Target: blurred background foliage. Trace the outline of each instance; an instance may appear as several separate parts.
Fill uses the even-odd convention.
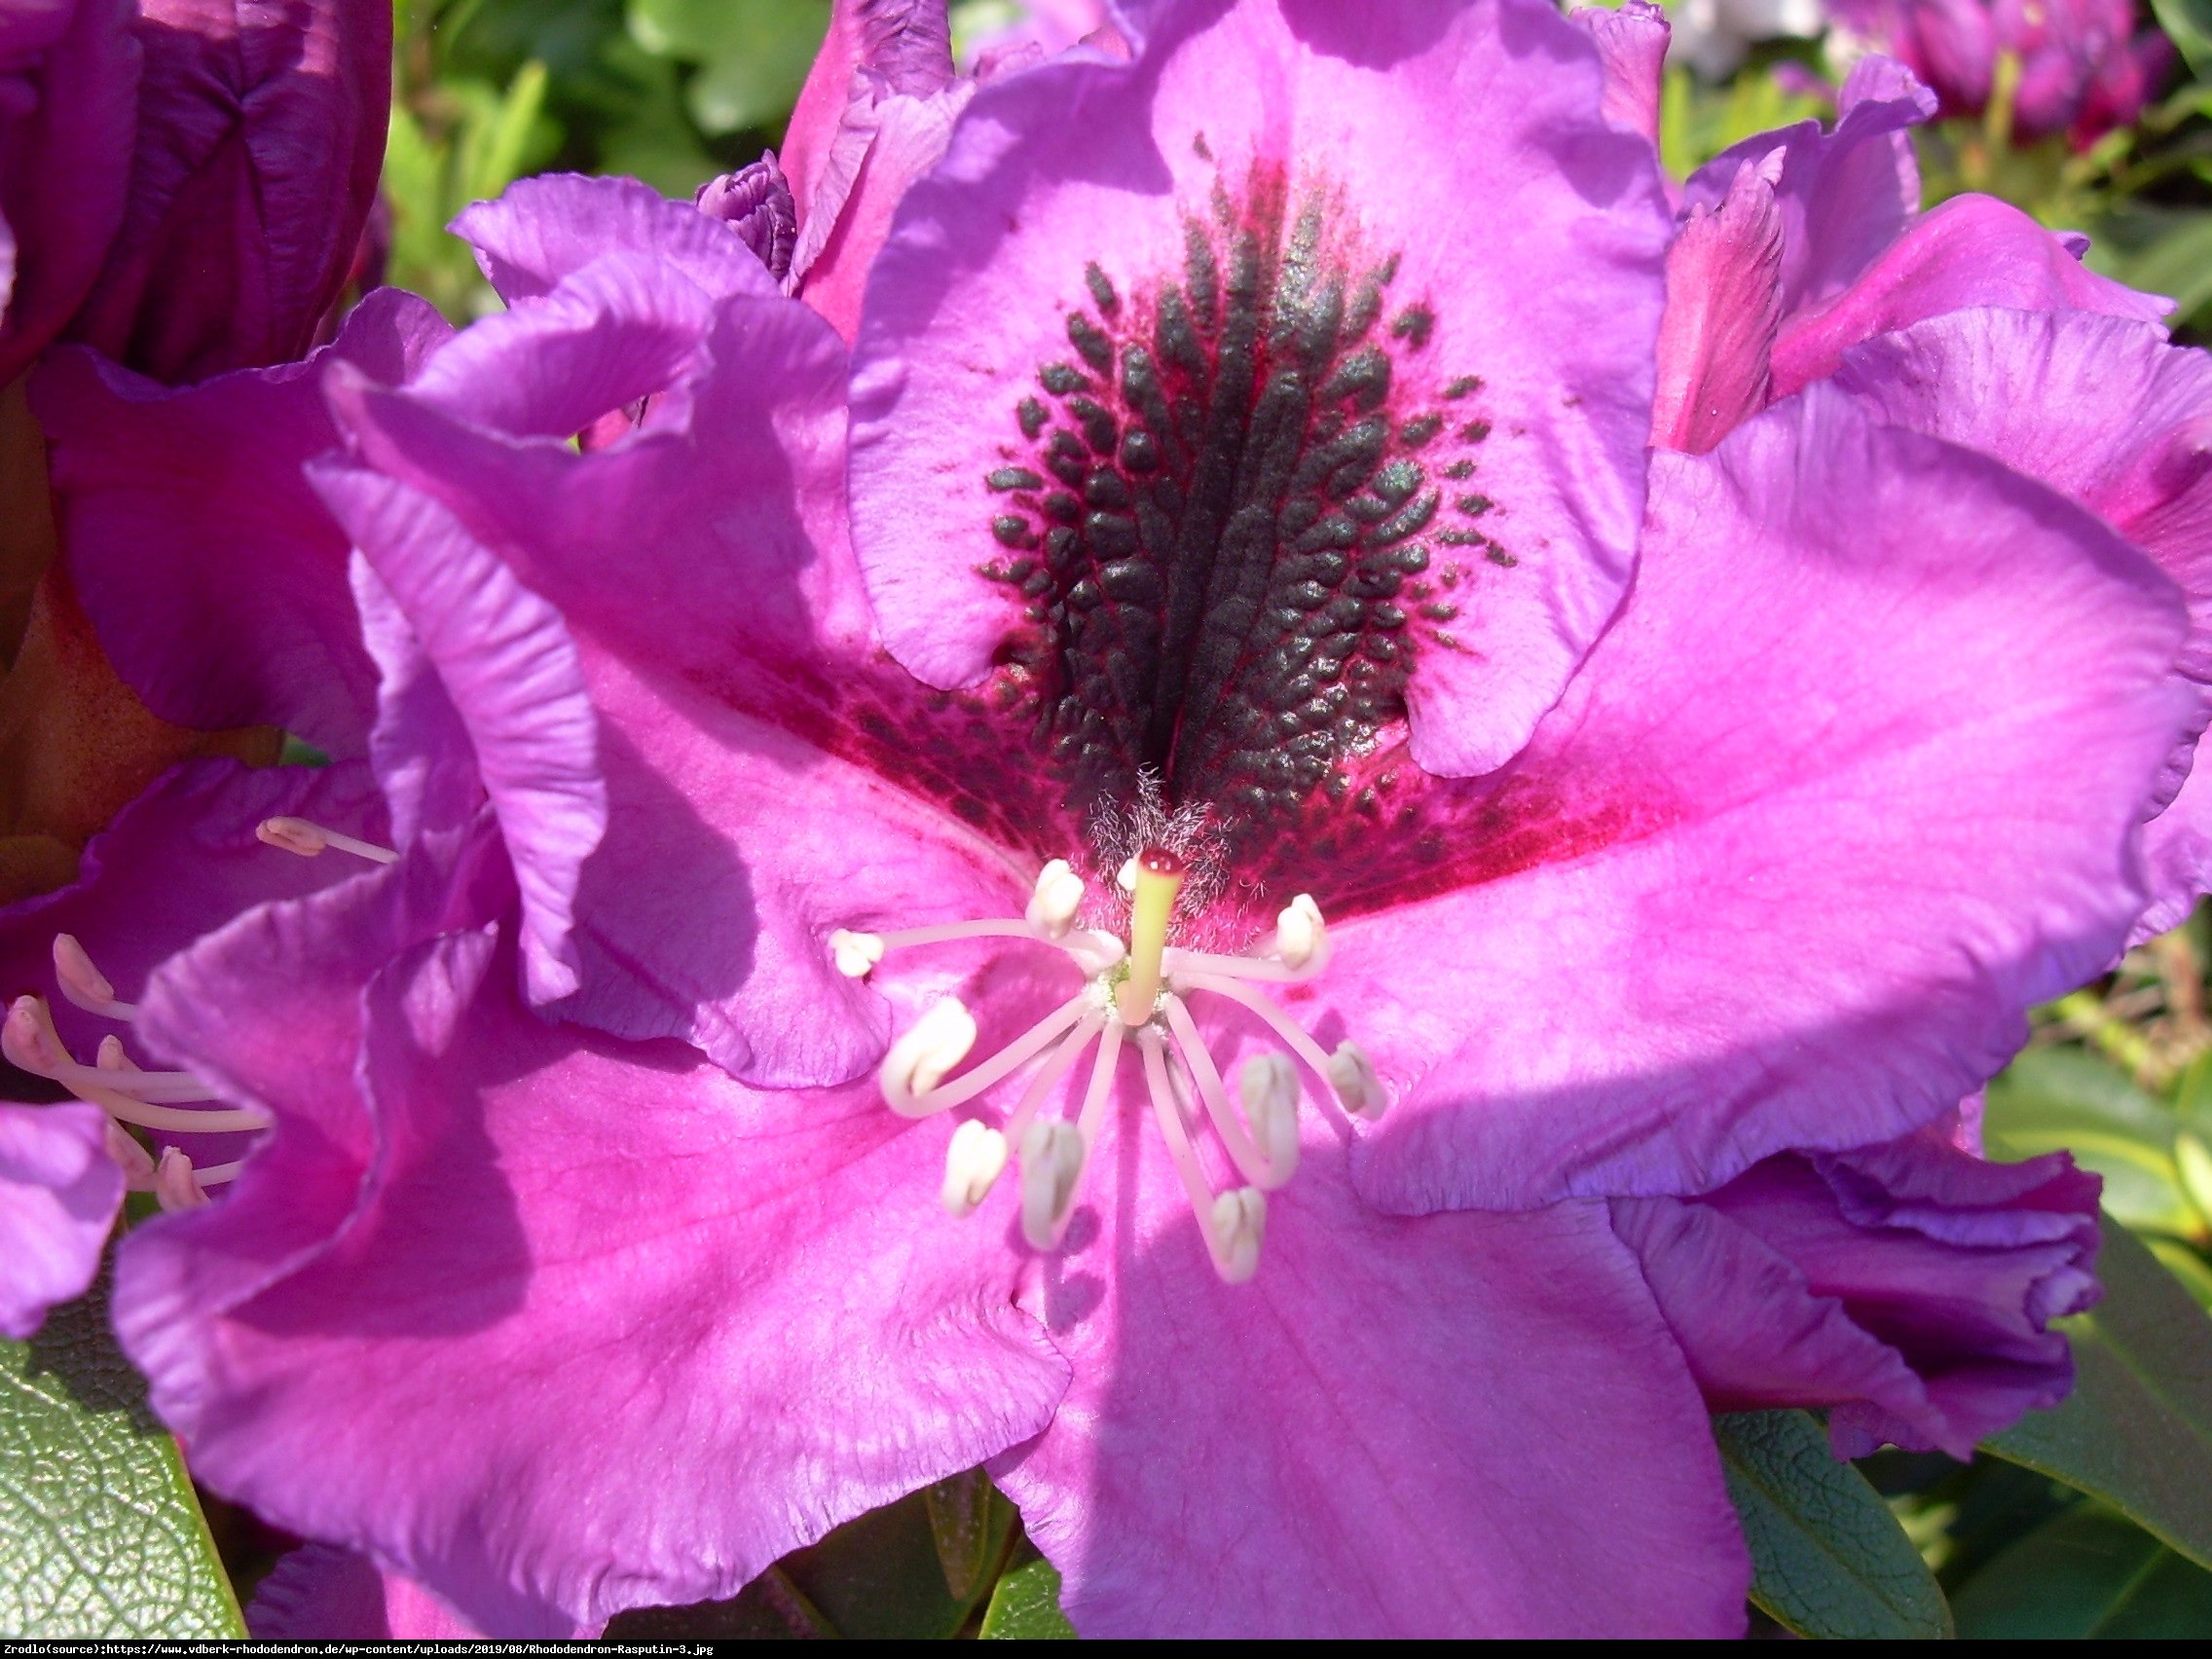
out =
[[[774,146],[828,21],[830,0],[395,0],[396,76],[386,181],[390,241],[387,278],[424,293],[459,321],[497,306],[464,248],[442,229],[458,210],[527,173],[555,168],[633,175],[677,198]],[[1990,1155],[2020,1159],[2064,1147],[2105,1178],[2105,1204],[2203,1309],[2212,1302],[2212,1021],[2207,993],[2212,929],[2204,916],[2130,953],[2117,973],[2043,1011],[2028,1049],[1986,1095]],[[2033,1447],[1972,1461],[1888,1451],[1858,1466],[1934,1579],[1962,1637],[2212,1634],[2212,1573],[2185,1493],[2179,1519],[2125,1488],[2043,1473]],[[2212,0],[2152,0],[2180,60],[2140,120],[2079,148],[2063,137],[2016,143],[2003,95],[1977,118],[1938,121],[1916,133],[1930,203],[1972,189],[2003,196],[2051,227],[2088,231],[2093,268],[2177,301],[2176,330],[2192,340],[2212,334]],[[609,1634],[649,1641],[722,1636],[1065,1636],[1052,1570],[1024,1539],[1013,1509],[974,1473],[856,1522],[775,1567],[732,1603],[626,1615]],[[1819,40],[1762,41],[1723,79],[1671,65],[1660,110],[1663,161],[1678,178],[1739,139],[1796,120],[1832,115],[1832,74]],[[2167,1404],[2174,1479],[2212,1493],[2212,1370]],[[216,1503],[210,1507],[242,1588],[282,1541]],[[2211,1349],[2203,1316],[2179,1300],[2148,1316],[2190,1364]],[[958,0],[955,45],[1014,20],[1019,0]],[[1765,1592],[1756,1617],[1769,1633],[1820,1623]],[[2083,1341],[2097,1342],[2093,1312],[2078,1323]]]

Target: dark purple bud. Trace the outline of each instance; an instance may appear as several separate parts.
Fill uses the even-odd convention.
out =
[[[760,160],[733,173],[723,174],[699,187],[694,202],[701,211],[729,224],[781,282],[789,276],[796,236],[796,216],[792,191],[772,153],[764,153]]]

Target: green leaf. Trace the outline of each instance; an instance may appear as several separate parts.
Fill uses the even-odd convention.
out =
[[[787,1555],[731,1600],[678,1608],[634,1609],[609,1622],[608,1639],[626,1641],[669,1641],[705,1639],[837,1637],[884,1640],[940,1640],[953,1637],[969,1624],[982,1601],[992,1567],[1006,1556],[1016,1516],[1014,1506],[977,1475],[982,1493],[934,1500],[927,1493],[914,1493],[838,1527],[817,1543]],[[986,1564],[964,1590],[951,1590],[937,1516],[939,1506],[968,1511],[948,1531],[971,1523],[980,1529],[980,1538],[960,1544]]]
[[[2182,1191],[2173,1153],[2175,1118],[2165,1106],[2105,1062],[2080,1050],[2055,1049],[2029,1050],[1987,1088],[1984,1134],[1991,1156],[2016,1161],[2059,1150],[2070,1150],[2082,1165],[2104,1177],[2103,1207],[2131,1227],[2177,1234],[2199,1233],[2203,1224]]]
[[[628,17],[631,36],[650,53],[703,64],[687,94],[691,113],[708,133],[719,133],[775,124],[788,114],[828,29],[828,0],[747,0],[740,6],[724,0],[631,0]]]
[[[2212,1576],[2115,1512],[2092,1502],[2078,1504],[2002,1551],[1957,1590],[1952,1603],[1961,1638],[2199,1638],[2212,1629]]]
[[[2201,78],[2212,74],[2212,0],[2152,0],[2153,9],[2160,25],[2182,55],[2192,71]]]
[[[983,1639],[1044,1640],[1076,1638],[1076,1633],[1059,1608],[1060,1576],[1051,1563],[1039,1557],[1006,1573],[995,1587],[978,1635]]]
[[[0,1632],[13,1636],[117,1639],[241,1638],[244,1627],[175,1443],[148,1414],[143,1381],[120,1352],[108,1329],[104,1289],[55,1310],[27,1344],[0,1342]]]
[[[1738,1513],[1753,1564],[1752,1601],[1778,1622],[1802,1636],[1857,1639],[1947,1637],[1952,1624],[1940,1588],[1889,1508],[1856,1468],[1835,1458],[1821,1424],[1801,1411],[1726,1414],[1714,1419],[1729,1493]]]
[[[2104,1499],[2197,1564],[2212,1567],[2212,1323],[2169,1271],[2120,1224],[2105,1216],[2098,1266],[2105,1297],[2093,1311],[2067,1322],[2077,1366],[2076,1389],[2058,1409],[2031,1414],[2016,1427],[1987,1442],[1984,1449]]]

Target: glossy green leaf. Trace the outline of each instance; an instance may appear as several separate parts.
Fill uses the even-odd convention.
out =
[[[2068,1322],[2077,1367],[2077,1385],[2068,1400],[2052,1411],[2032,1413],[2016,1427],[1985,1444],[1987,1450],[2104,1499],[2194,1561],[2212,1567],[2212,1320],[2149,1250],[2110,1217],[2104,1217],[2098,1270],[2106,1295],[2093,1311]]]
[[[2054,1048],[2028,1051],[1987,1088],[1984,1133],[1990,1155],[2004,1160],[2024,1160],[2059,1150],[2071,1151],[2079,1163],[2104,1177],[2103,1208],[2132,1227],[2177,1234],[2199,1232],[2202,1221],[2182,1191],[2173,1153],[2175,1120],[2171,1111],[2107,1063],[2080,1050]]]
[[[1773,1619],[1802,1636],[1845,1639],[1931,1638],[1950,1635],[1951,1621],[1940,1588],[1888,1506],[1857,1469],[1835,1458],[1821,1424],[1801,1411],[1726,1414],[1714,1419],[1729,1493],[1741,1520],[1753,1566],[1752,1601]]]
[[[1952,1604],[1961,1638],[2052,1638],[2173,1639],[2212,1635],[2212,1575],[2100,1503],[2080,1503],[2000,1552],[1956,1592]]]
[[[29,1344],[0,1342],[0,1634],[46,1638],[166,1639],[243,1637],[242,1621],[175,1444],[146,1410],[144,1382],[120,1352],[108,1329],[104,1293],[98,1292],[53,1312]]]
[[[997,1582],[978,1634],[984,1639],[1041,1640],[1074,1639],[1077,1634],[1059,1607],[1060,1576],[1051,1563],[1039,1557],[1009,1571]]]
[[[2212,76],[2212,0],[2152,0],[2152,6],[2159,23],[2193,71],[2199,77]]]

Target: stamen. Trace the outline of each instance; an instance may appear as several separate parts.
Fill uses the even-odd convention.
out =
[[[1310,968],[1317,973],[1326,956],[1326,933],[1323,919],[1316,903],[1309,894],[1298,894],[1278,915],[1275,942],[1277,953],[1286,967],[1294,971]]]
[[[164,1150],[154,1175],[153,1190],[162,1209],[167,1213],[206,1206],[210,1199],[195,1176],[191,1159],[179,1149],[171,1147]]]
[[[840,929],[831,933],[829,942],[836,967],[841,974],[852,978],[864,978],[882,957],[885,947],[882,939],[873,935]]]
[[[1207,974],[1188,973],[1177,976],[1177,989],[1209,991],[1235,1001],[1266,1020],[1315,1075],[1328,1083],[1348,1114],[1371,1122],[1380,1119],[1387,1105],[1373,1064],[1349,1039],[1342,1043],[1332,1057],[1268,998],[1235,979]]]
[[[381,865],[396,863],[398,855],[394,850],[358,839],[297,817],[274,817],[257,825],[256,835],[264,843],[305,857],[317,856],[326,849],[336,849]]]
[[[1116,1007],[1124,1023],[1133,1027],[1147,1022],[1154,1014],[1161,982],[1161,968],[1169,920],[1186,872],[1182,859],[1162,848],[1153,847],[1139,856],[1132,900],[1127,975],[1116,992]]]
[[[1033,1123],[1021,1142],[1021,1219],[1024,1237],[1035,1250],[1048,1251],[1057,1248],[1085,1160],[1080,1132],[1065,1121],[1051,1120]]]
[[[1255,982],[1297,982],[1314,978],[1326,968],[1330,954],[1324,926],[1317,906],[1309,895],[1300,895],[1279,914],[1274,943],[1278,959],[1171,949],[1165,953],[1164,970],[1171,981],[1186,972],[1210,973]]]
[[[1032,1123],[1022,1136],[1022,1224],[1025,1238],[1039,1251],[1057,1249],[1072,1211],[1074,1196],[1090,1148],[1095,1144],[1109,1102],[1124,1028],[1110,1019],[1101,1030],[1099,1047],[1079,1117],[1072,1126],[1063,1120]]]
[[[941,1196],[944,1208],[957,1219],[972,1214],[982,1202],[1007,1163],[1009,1152],[1006,1136],[976,1120],[968,1120],[957,1126],[947,1149],[946,1173]]]
[[[1010,1144],[1019,1144],[1031,1120],[1047,1094],[1064,1077],[1090,1042],[1098,1036],[1106,1018],[1102,1014],[1091,1014],[1079,1020],[1075,1027],[1033,1077],[1007,1122],[1004,1133]]]
[[[98,970],[78,940],[68,934],[56,934],[53,943],[53,958],[56,977],[65,999],[82,1011],[121,1020],[132,1020],[137,1014],[136,1006],[118,1000],[113,984]]]
[[[60,1084],[79,1098],[97,1104],[121,1122],[172,1132],[243,1132],[267,1128],[271,1122],[259,1112],[234,1109],[194,1111],[157,1102],[210,1100],[218,1098],[188,1072],[144,1072],[127,1063],[87,1067],[70,1060],[40,998],[18,997],[0,1025],[0,1051],[18,1068]]]
[[[1266,1156],[1271,1179],[1254,1181],[1264,1189],[1284,1186],[1296,1171],[1299,1154],[1297,1104],[1301,1095],[1294,1066],[1287,1055],[1272,1052],[1249,1057],[1239,1072],[1239,1093],[1249,1124]]]
[[[1081,905],[1086,886],[1065,860],[1055,859],[1047,863],[1037,878],[1034,894],[1025,911],[1025,919],[1030,927],[1047,938],[1058,940],[1067,934]]]
[[[925,1117],[971,1099],[1029,1060],[1080,1018],[1089,1002],[1088,992],[1079,992],[1001,1050],[948,1085],[939,1088],[945,1074],[965,1057],[977,1033],[972,1014],[955,999],[943,998],[892,1046],[878,1076],[887,1103],[906,1117]]]
[[[1254,1115],[1252,1121],[1257,1142],[1232,1105],[1216,1067],[1185,1004],[1171,993],[1162,1000],[1163,1013],[1176,1043],[1178,1053],[1196,1086],[1198,1094],[1229,1156],[1245,1180],[1263,1188],[1280,1188],[1295,1172],[1298,1155],[1295,1080],[1290,1089],[1287,1151],[1278,1152],[1284,1131],[1272,1119]],[[1244,1089],[1247,1111],[1251,1111],[1249,1088]],[[1282,1055],[1271,1057],[1288,1067]],[[1272,1114],[1272,1104],[1261,1111]]]
[[[1154,1114],[1218,1273],[1228,1283],[1245,1282],[1256,1270],[1265,1218],[1265,1198],[1256,1188],[1246,1187],[1215,1196],[1209,1188],[1185,1129],[1180,1111],[1172,1095],[1159,1032],[1148,1028],[1139,1033],[1138,1042]]]

